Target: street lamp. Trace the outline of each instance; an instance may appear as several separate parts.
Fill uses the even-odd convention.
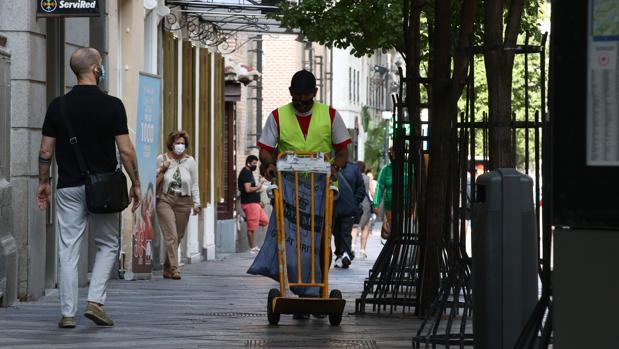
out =
[[[384,150],[383,159],[385,166],[388,162],[389,158],[388,159],[389,141],[389,122],[392,117],[392,113],[388,111],[383,111],[381,114],[383,120],[385,125],[384,130]]]
[[[379,65],[375,65],[374,67],[374,71],[382,76],[383,75],[389,71],[389,69],[383,66]]]
[[[387,109],[388,104],[386,99],[388,99],[389,79],[389,68],[378,64],[373,67],[374,74],[379,75],[381,80],[385,80],[384,90],[383,92],[386,100],[382,101],[380,108],[384,109],[381,114],[383,120],[385,125],[384,132],[384,150],[383,159],[384,165],[388,163],[389,136],[389,121],[392,117],[391,113]]]

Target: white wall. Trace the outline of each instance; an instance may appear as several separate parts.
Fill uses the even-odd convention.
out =
[[[350,49],[345,49],[333,48],[333,107],[338,110],[348,128],[352,130],[355,126],[355,117],[359,117],[360,112],[363,101],[365,86],[365,77],[363,73],[363,59],[355,57],[350,53]],[[357,86],[357,71],[359,76],[358,89]],[[351,75],[351,72],[355,74],[354,79]],[[356,96],[358,90],[360,96]]]

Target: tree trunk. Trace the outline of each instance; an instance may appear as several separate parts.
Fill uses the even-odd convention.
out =
[[[452,145],[450,141],[451,130],[453,126],[452,117],[453,104],[450,100],[451,55],[450,51],[452,39],[451,26],[451,0],[435,0],[435,19],[431,51],[432,69],[432,90],[429,126],[430,131],[429,150],[428,189],[426,195],[426,208],[423,229],[421,236],[421,243],[425,250],[422,256],[423,260],[420,279],[421,283],[419,310],[424,314],[436,297],[440,285],[439,262],[440,250],[448,209],[446,193],[450,176],[448,171]]]
[[[484,59],[485,63],[488,88],[488,105],[489,121],[491,125],[489,142],[490,168],[515,168],[516,148],[512,141],[511,131],[512,110],[511,106],[512,98],[512,75],[514,60],[514,53],[524,5],[524,0],[511,0],[510,7],[506,24],[505,39],[502,34],[503,26],[503,0],[485,0],[485,6],[484,29],[485,35],[484,39],[485,49]]]
[[[505,52],[496,51],[485,54],[485,62],[488,87],[488,97],[489,121],[491,125],[489,143],[490,169],[505,168],[511,168],[515,167],[515,148],[512,143],[511,130],[511,68],[505,67]],[[504,69],[508,69],[507,73]]]
[[[421,290],[419,304],[416,313],[422,316],[437,296],[440,285],[440,257],[442,242],[450,222],[450,209],[447,195],[451,176],[449,171],[452,153],[455,149],[455,141],[452,136],[457,114],[457,102],[464,88],[469,61],[471,39],[477,0],[465,0],[461,13],[459,37],[453,61],[453,76],[451,68],[452,57],[451,52],[452,35],[451,30],[451,0],[441,0],[436,2],[435,21],[431,42],[431,52],[430,127],[430,159],[425,200],[426,206],[422,216],[420,237],[422,241],[420,275]]]

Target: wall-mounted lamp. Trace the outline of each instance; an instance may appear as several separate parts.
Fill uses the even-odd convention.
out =
[[[299,33],[294,40],[301,43],[306,44],[310,41],[308,39],[303,33]]]
[[[379,74],[382,75],[386,74],[389,70],[389,69],[383,66],[379,65],[375,65],[373,69],[374,69],[374,72]]]

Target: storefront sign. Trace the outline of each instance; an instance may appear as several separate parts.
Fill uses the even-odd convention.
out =
[[[615,0],[589,0],[588,70],[587,93],[587,165],[592,166],[619,166],[619,81],[618,77],[619,59],[619,8]]]
[[[92,16],[100,16],[99,0],[35,0],[37,8],[37,17],[69,17]]]
[[[139,82],[136,129],[136,151],[138,158],[142,196],[140,208],[134,213],[134,221],[132,233],[132,273],[150,273],[152,268],[152,257],[153,249],[152,244],[154,237],[155,196],[156,180],[156,160],[159,150],[159,135],[161,111],[161,81],[159,77],[144,73],[140,73]]]

